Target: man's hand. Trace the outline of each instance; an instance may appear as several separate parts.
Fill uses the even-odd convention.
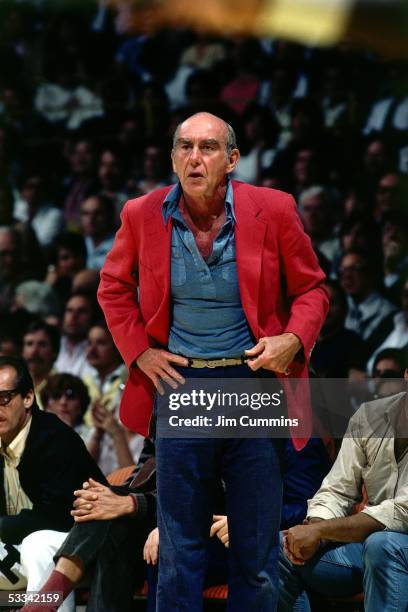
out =
[[[82,489],[74,491],[76,499],[73,504],[74,509],[70,512],[76,522],[84,522],[92,520],[104,520],[113,519],[132,514],[134,511],[134,504],[131,496],[120,496],[116,494],[108,487],[97,482],[91,478],[84,483]]]
[[[319,523],[312,523],[307,525],[299,525],[292,527],[286,531],[284,531],[284,545],[290,555],[287,555],[292,562],[296,563],[300,561],[306,561],[314,556],[320,545],[321,539],[319,529]],[[292,561],[292,557],[296,559],[296,561]]]
[[[159,540],[159,531],[157,527],[151,531],[145,543],[143,551],[143,557],[147,564],[156,565],[158,560]]]
[[[259,342],[252,348],[245,351],[246,355],[251,358],[247,363],[251,370],[255,371],[261,368],[267,369],[276,372],[286,374],[288,373],[288,367],[302,346],[301,342],[295,334],[289,333],[284,333],[277,336],[266,337],[260,338]]]
[[[161,383],[161,379],[168,384],[171,388],[176,389],[178,384],[184,384],[185,380],[172,366],[171,362],[181,366],[188,366],[188,359],[171,353],[162,349],[149,348],[142,353],[136,360],[136,364],[142,372],[150,378],[160,395],[164,395],[164,389]]]
[[[229,546],[229,538],[228,527],[227,516],[221,515],[213,515],[213,524],[210,530],[210,537],[216,535],[224,545],[227,549]]]

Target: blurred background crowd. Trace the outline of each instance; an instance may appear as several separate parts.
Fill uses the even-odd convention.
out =
[[[255,184],[287,191],[298,201],[299,213],[328,278],[332,307],[311,358],[317,376],[355,379],[400,377],[407,362],[405,350],[408,345],[408,140],[408,99],[403,77],[407,62],[381,59],[372,52],[355,50],[343,42],[330,50],[277,40],[246,37],[215,37],[185,29],[151,29],[148,17],[140,20],[137,33],[127,30],[126,11],[111,11],[103,2],[83,8],[58,10],[42,3],[2,2],[0,14],[0,354],[21,354],[27,360],[42,408],[53,411],[78,431],[105,472],[137,462],[144,440],[121,427],[117,410],[127,374],[95,300],[100,270],[111,246],[124,202],[174,181],[170,161],[171,138],[178,123],[196,111],[206,110],[226,119],[236,130],[242,157],[234,178]]]

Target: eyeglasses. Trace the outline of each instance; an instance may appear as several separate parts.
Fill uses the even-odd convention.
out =
[[[78,399],[79,397],[78,393],[73,389],[71,388],[66,388],[68,389],[57,391],[58,390],[55,391],[50,394],[51,399],[56,400],[58,400],[64,397],[68,400],[73,399]]]
[[[0,406],[5,406],[9,404],[13,397],[20,393],[19,389],[15,388],[17,389],[5,390],[1,390],[0,393]]]
[[[401,379],[403,374],[399,371],[390,369],[381,370],[376,368],[373,372],[373,377],[376,378],[396,378]]]

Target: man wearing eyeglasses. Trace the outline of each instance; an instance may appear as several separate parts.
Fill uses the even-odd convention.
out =
[[[98,467],[88,453],[81,439],[67,426],[54,415],[40,411],[36,403],[32,379],[24,361],[16,357],[2,356],[0,360],[0,589],[12,590],[27,586],[30,591],[30,551],[26,550],[25,557],[20,560],[19,545],[26,536],[37,530],[68,531],[74,522],[70,514],[74,490],[79,488],[84,481],[90,477],[106,482]]]

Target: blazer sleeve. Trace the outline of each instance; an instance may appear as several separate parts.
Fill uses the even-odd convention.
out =
[[[107,323],[115,343],[129,369],[135,359],[149,347],[149,343],[138,302],[138,265],[140,242],[140,234],[137,219],[139,217],[139,225],[142,220],[140,212],[142,203],[137,200],[131,200],[126,203],[121,215],[121,226],[116,235],[113,246],[101,271],[98,293],[98,299],[105,315]]]
[[[288,202],[284,209],[281,220],[281,226],[279,234],[281,261],[286,282],[286,294],[290,301],[290,316],[284,332],[291,332],[297,335],[303,344],[305,359],[309,360],[311,352],[327,313],[329,305],[328,293],[323,284],[325,276],[320,267],[309,237],[305,233],[293,198],[288,195]]]

